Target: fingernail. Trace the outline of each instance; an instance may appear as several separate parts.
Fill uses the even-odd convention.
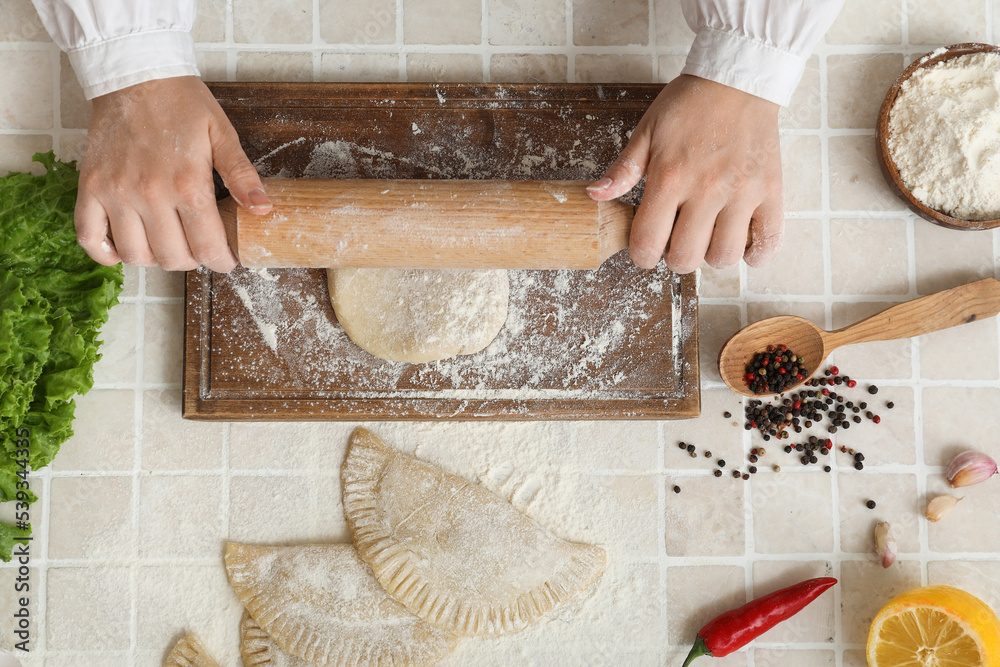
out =
[[[607,189],[613,182],[611,178],[606,177],[586,187],[586,189],[590,191],[595,191]]]
[[[260,188],[254,188],[248,192],[248,196],[250,208],[265,208],[271,206],[271,202],[266,193]]]

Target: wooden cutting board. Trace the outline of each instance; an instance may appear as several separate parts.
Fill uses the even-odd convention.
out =
[[[699,414],[697,295],[694,275],[677,276],[662,268],[648,272],[633,267],[624,251],[593,271],[512,271],[508,322],[492,346],[474,355],[420,365],[385,362],[366,354],[344,335],[330,305],[323,269],[237,270],[227,275],[198,270],[187,274],[183,413],[186,418],[206,420],[586,419],[689,418]],[[245,150],[263,175],[299,178],[432,178],[524,180],[590,180],[600,176],[627,142],[627,135],[661,88],[655,85],[319,84],[220,83],[210,86],[240,135]]]

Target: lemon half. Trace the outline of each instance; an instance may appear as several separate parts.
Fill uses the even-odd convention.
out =
[[[884,606],[872,623],[867,644],[867,658],[869,667],[1000,667],[1000,619],[986,603],[967,592],[948,586],[930,586],[909,591],[897,596]]]

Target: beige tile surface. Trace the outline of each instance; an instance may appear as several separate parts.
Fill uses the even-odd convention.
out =
[[[542,0],[538,1],[514,0],[488,0],[486,4],[488,21],[488,40],[490,45],[539,45],[552,46],[566,44],[566,3],[560,0]]]
[[[573,0],[573,43],[582,46],[641,45],[648,43],[649,31],[647,0],[621,0],[611,3],[594,0]]]
[[[782,129],[819,129],[822,107],[822,96],[818,57],[812,55],[807,62],[802,78],[791,99],[790,103],[779,112],[779,122]]]
[[[957,0],[953,3],[942,0],[930,0],[907,6],[907,18],[910,44],[932,44],[932,48],[942,45],[967,42],[977,42],[988,39],[986,4],[977,0]]]
[[[140,558],[174,557],[207,558],[218,556],[222,526],[222,492],[218,476],[192,475],[143,476],[139,481],[137,550]]]
[[[828,123],[831,128],[853,128],[874,129],[879,109],[886,92],[904,68],[902,54],[831,55],[827,60],[829,84]]]
[[[233,0],[233,22],[234,40],[238,43],[301,44],[312,40],[312,8],[310,0]]]
[[[994,276],[995,259],[989,232],[959,232],[932,224],[918,218],[913,224],[915,249],[916,285],[918,294],[928,294],[947,289],[980,279]]]
[[[145,307],[144,331],[143,380],[149,383],[180,383],[182,375],[181,352],[183,345],[184,312],[182,304],[150,304]]]
[[[748,287],[750,291],[760,294],[790,294],[813,295],[824,294],[824,271],[822,223],[817,220],[793,218],[785,220],[785,229],[782,247],[774,261],[762,267],[754,267],[747,270]],[[789,272],[789,267],[795,268]]]
[[[482,20],[481,11],[482,3],[478,0],[448,0],[444,2],[428,0],[402,0],[404,44],[479,44],[482,40]],[[442,15],[450,16],[450,21],[441,21]]]
[[[705,623],[724,611],[742,605],[747,601],[744,568],[722,565],[692,565],[667,568],[666,572],[668,608],[667,613],[668,630],[667,639],[672,645],[690,646],[691,639]]]
[[[500,83],[508,82],[517,83],[558,83],[567,81],[567,57],[562,55],[506,54],[496,54],[490,58],[490,81]]]
[[[18,91],[17,96],[9,95],[0,104],[0,129],[33,130],[51,129],[54,124],[53,93],[52,89],[53,71],[53,54],[46,51],[29,51],[5,50],[0,52],[0,90]]]
[[[842,640],[849,643],[864,644],[867,639],[869,626],[877,613],[886,602],[897,595],[921,584],[919,563],[908,561],[897,561],[892,567],[885,569],[873,559],[862,561],[849,561],[842,563],[840,589],[842,604]]]
[[[832,477],[830,473],[809,471],[795,470],[789,464],[788,469],[776,474],[759,474],[751,477],[751,489],[754,518],[753,527],[755,547],[758,553],[814,553],[831,551],[833,544],[833,507],[825,500],[831,497]],[[794,497],[794,504],[788,501]]]
[[[652,69],[652,60],[646,56],[582,54],[575,57],[576,82],[587,83],[624,83],[648,81],[651,77]]]
[[[0,29],[0,42],[21,42],[48,41],[49,38],[30,0],[0,0],[0,16],[6,17]]]
[[[830,207],[834,210],[870,210],[874,212],[901,211],[905,208],[904,204],[892,194],[881,175],[876,160],[874,136],[834,136],[829,139],[829,157]]]
[[[53,478],[50,490],[51,494],[49,558],[60,559],[120,560],[131,554],[132,532],[132,479],[128,476]]]
[[[966,497],[947,519],[932,525],[921,516],[929,495],[948,491],[942,468],[960,451],[977,448],[1000,459],[993,415],[1000,414],[1000,342],[995,319],[919,338],[841,348],[830,360],[861,385],[846,395],[881,416],[836,433],[836,443],[865,453],[865,469],[857,472],[848,453],[831,453],[832,473],[802,466],[773,439],[751,482],[711,476],[717,458],[744,469],[749,448],[763,445],[759,435],[743,429],[743,401],[720,384],[716,364],[719,347],[741,324],[788,312],[836,329],[910,298],[986,277],[1000,277],[1000,232],[962,233],[936,227],[911,215],[886,187],[875,160],[872,118],[889,82],[906,62],[946,42],[997,39],[1000,2],[982,0],[919,2],[849,0],[816,55],[812,54],[790,105],[780,112],[786,223],[786,242],[775,264],[700,271],[701,417],[667,422],[620,418],[598,421],[367,423],[391,444],[496,493],[561,538],[599,543],[610,553],[605,573],[584,596],[516,636],[463,642],[443,665],[674,665],[682,662],[692,636],[709,617],[744,600],[807,577],[833,574],[841,584],[749,648],[711,662],[720,666],[865,666],[862,647],[872,615],[894,594],[923,582],[956,584],[1000,606],[1000,520],[996,480],[955,492]],[[197,630],[221,665],[236,664],[238,605],[228,586],[220,557],[228,538],[260,543],[347,542],[339,473],[354,422],[203,423],[180,418],[183,275],[125,267],[125,290],[104,331],[94,390],[77,400],[75,434],[32,484],[44,497],[33,509],[36,646],[24,667],[159,666],[168,646],[186,631]],[[199,67],[207,80],[322,81],[667,82],[681,72],[693,35],[676,0],[543,0],[319,2],[202,1],[194,32]],[[49,43],[28,0],[0,0],[0,171],[31,169],[30,154],[54,148],[65,160],[83,156],[90,110],[66,61]],[[883,571],[871,549],[871,530],[880,518],[893,523],[900,545],[899,562]],[[581,126],[581,143],[594,132],[614,132],[624,147],[629,127]],[[0,590],[10,590],[14,568],[0,563]],[[696,459],[677,447],[680,441],[695,444]],[[580,170],[581,179],[597,175],[598,165]],[[8,618],[7,596],[0,595],[0,616]],[[0,623],[0,646],[7,646],[6,626]],[[547,177],[540,168],[523,177]]]
[[[330,44],[379,45],[393,43],[396,39],[397,5],[395,0],[373,0],[369,2],[354,4],[347,4],[323,2],[319,3],[319,18],[321,39]]]
[[[236,81],[291,81],[300,82],[312,80],[312,56],[306,53],[278,52],[241,52],[237,55],[236,74]]]
[[[905,220],[880,219],[835,219],[830,221],[832,285],[834,294],[905,294],[909,288],[909,269]]]
[[[902,40],[902,18],[903,12],[901,0],[846,0],[837,18],[825,38],[827,44],[899,44]]]
[[[76,418],[73,424],[74,434],[62,445],[59,455],[53,462],[53,470],[96,471],[130,470],[133,464],[134,436],[134,394],[133,390],[96,389],[83,396],[76,398]],[[134,380],[134,372],[128,380]]]
[[[408,54],[406,61],[407,80],[413,82],[458,82],[481,81],[483,77],[481,56],[472,54]]]
[[[706,476],[690,477],[667,477],[665,492],[666,551],[668,556],[740,556],[745,552],[743,537],[745,533],[744,481],[729,477],[731,468],[727,468],[723,477]],[[702,463],[706,472],[713,469],[716,458]],[[742,462],[737,459],[730,464],[739,466]],[[680,493],[673,492],[674,487],[680,488]]]
[[[398,81],[400,77],[399,66],[399,55],[393,54],[323,53],[321,57],[320,71],[318,80],[334,82],[338,81],[389,82]]]
[[[5,174],[10,171],[30,172],[36,174],[44,173],[44,167],[39,164],[31,162],[31,156],[38,152],[44,152],[52,149],[52,137],[48,135],[0,135],[0,174]]]
[[[800,135],[783,135],[781,140],[782,174],[784,193],[784,208],[786,212],[805,211],[812,211],[820,209],[822,204],[820,139],[816,136]]]
[[[225,40],[226,22],[226,10],[227,4],[226,0],[201,0],[198,4],[198,12],[193,32],[193,36],[196,42],[221,42]]]
[[[122,567],[93,566],[89,567],[56,567],[48,569],[46,584],[47,626],[45,630],[45,645],[50,650],[123,650],[129,647],[129,617],[132,601],[129,569]]]

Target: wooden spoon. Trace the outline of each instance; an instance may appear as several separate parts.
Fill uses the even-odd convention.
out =
[[[728,387],[745,396],[756,396],[743,381],[746,367],[755,354],[766,350],[768,346],[786,345],[795,354],[804,358],[803,380],[788,386],[785,391],[789,391],[801,385],[813,375],[831,352],[842,346],[858,343],[908,338],[995,316],[1000,312],[1000,281],[989,278],[899,304],[847,327],[833,331],[826,331],[809,321],[796,316],[778,316],[761,320],[738,331],[725,344],[719,354],[720,375]]]

